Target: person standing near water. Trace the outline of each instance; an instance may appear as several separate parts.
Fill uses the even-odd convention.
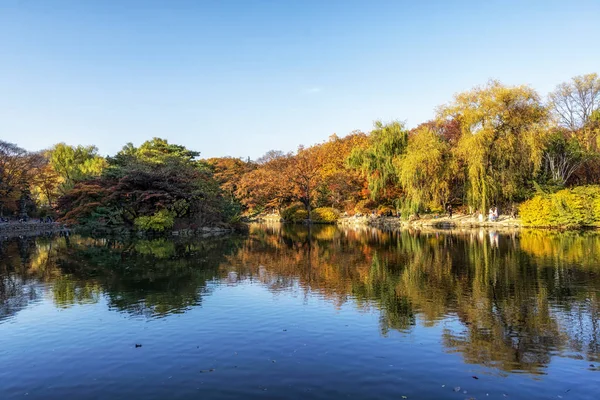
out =
[[[447,209],[448,214],[450,219],[452,219],[453,212],[452,205],[450,204],[448,204]]]

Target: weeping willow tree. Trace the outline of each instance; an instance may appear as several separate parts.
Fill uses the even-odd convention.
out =
[[[445,141],[435,132],[427,127],[420,127],[409,136],[406,152],[395,160],[395,164],[399,180],[406,197],[405,202],[411,212],[417,211],[425,205],[429,205],[434,207],[444,205],[449,200],[451,193],[451,185],[457,174],[457,164],[452,156],[449,144]]]
[[[396,121],[385,124],[380,121],[376,121],[373,129],[368,137],[368,145],[363,148],[355,148],[350,155],[348,159],[349,166],[358,170],[366,177],[369,190],[373,199],[377,199],[384,195],[388,186],[396,184],[398,180],[397,170],[394,164],[395,160],[404,153],[408,142],[408,132],[403,123]]]
[[[484,210],[493,202],[498,203],[517,200],[525,197],[530,184],[529,180],[541,167],[545,140],[548,130],[546,126],[550,117],[547,110],[542,104],[539,95],[531,88],[527,86],[507,87],[496,81],[490,81],[486,86],[478,87],[455,96],[454,102],[440,109],[439,118],[453,118],[460,122],[461,134],[457,146],[454,150],[457,157],[464,165],[467,178],[467,204]]]

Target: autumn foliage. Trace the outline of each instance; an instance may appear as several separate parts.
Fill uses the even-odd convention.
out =
[[[337,214],[408,215],[436,210],[443,212],[450,204],[465,212],[486,211],[489,207],[510,208],[529,199],[543,203],[548,196],[579,185],[591,185],[600,183],[600,79],[596,73],[576,77],[560,85],[545,99],[528,85],[508,86],[494,80],[454,96],[451,101],[437,109],[435,118],[410,129],[401,121],[376,121],[369,133],[355,131],[343,137],[333,135],[323,142],[286,152],[272,150],[255,160],[226,157],[201,160],[198,152],[156,137],[137,147],[129,143],[113,157],[101,157],[95,146],[71,146],[61,143],[41,152],[31,153],[11,143],[0,142],[0,215],[42,215],[43,210],[59,216],[64,223],[97,226],[119,226],[134,229],[166,230],[170,227],[216,225],[264,214],[288,215],[287,220],[332,221]],[[531,202],[521,208],[527,210]]]

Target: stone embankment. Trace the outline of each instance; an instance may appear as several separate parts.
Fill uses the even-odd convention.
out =
[[[490,221],[486,220],[480,221],[475,217],[468,215],[456,215],[451,218],[446,216],[442,217],[437,217],[428,215],[420,218],[412,217],[408,220],[395,217],[367,216],[357,216],[341,218],[338,222],[339,225],[348,226],[362,226],[366,225],[376,227],[388,229],[428,227],[433,228],[476,228],[480,227],[487,228],[516,228],[521,227],[520,221],[509,216],[505,215],[501,215],[497,221]]]
[[[51,233],[56,233],[69,232],[69,230],[62,225],[57,223],[42,223],[35,221],[37,222],[4,222],[0,223],[0,237],[6,238],[22,236],[36,236]]]
[[[283,220],[279,214],[262,214],[252,219],[252,223],[253,222],[276,223],[283,222]]]
[[[233,228],[217,227],[203,227],[196,229],[184,229],[173,231],[172,234],[174,236],[189,236],[210,237],[219,236],[236,232]]]

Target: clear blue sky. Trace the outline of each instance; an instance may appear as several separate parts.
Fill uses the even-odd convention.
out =
[[[450,101],[453,94],[494,78],[508,84],[529,83],[543,95],[574,75],[600,71],[600,0],[566,1],[423,1],[281,0],[277,1],[87,0],[0,0],[0,139],[16,143],[32,151],[63,141],[70,144],[97,144],[102,154],[113,154],[127,142],[138,144],[156,135],[202,152],[203,157],[230,155],[257,158],[269,149],[292,150],[299,145],[320,142],[333,133],[344,135],[355,129],[368,130],[374,120],[405,120],[410,127],[433,117],[436,106]]]

